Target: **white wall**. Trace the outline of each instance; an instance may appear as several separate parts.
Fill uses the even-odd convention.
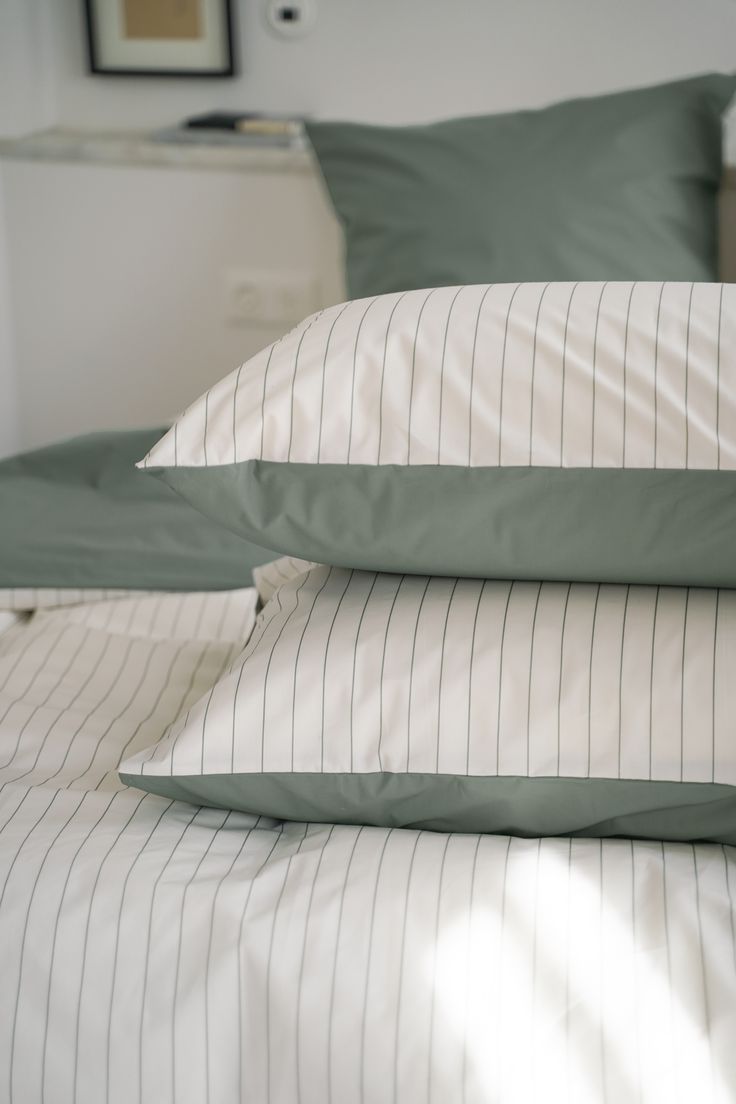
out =
[[[12,137],[50,124],[54,115],[50,59],[50,27],[46,8],[35,0],[0,0],[0,137]],[[2,174],[0,177],[0,458],[20,448],[22,438],[20,422],[14,316],[6,237],[6,209]]]
[[[233,322],[227,318],[227,273],[232,270],[306,272],[321,287],[316,307],[342,298],[339,277],[339,233],[314,172],[237,172],[12,162],[6,166],[7,207],[16,214],[7,232],[12,263],[14,314],[24,444],[34,446],[87,430],[161,424],[172,418],[207,387],[277,337],[299,318],[272,325]]]
[[[21,441],[17,374],[7,258],[2,180],[0,177],[0,458],[10,454],[18,449]]]
[[[556,99],[657,82],[706,70],[736,68],[736,3],[732,0],[314,0],[318,17],[312,33],[302,40],[283,41],[273,36],[263,17],[264,0],[235,0],[242,73],[236,80],[197,82],[90,77],[85,75],[79,0],[48,0],[55,46],[57,111],[61,122],[91,126],[158,125],[211,106],[290,111],[368,120],[397,122],[539,105]]]
[[[86,429],[156,422],[173,414],[206,385],[275,336],[273,327],[227,325],[222,296],[223,277],[230,268],[302,269],[321,276],[327,301],[339,294],[337,234],[314,175],[243,174],[5,162],[2,174],[8,241],[5,246],[0,229],[0,455],[19,440],[26,447]],[[242,75],[227,81],[90,77],[86,72],[81,0],[0,0],[0,135],[52,124],[101,129],[158,126],[213,107],[296,112],[383,122],[400,122],[535,106],[561,98],[656,82],[708,70],[736,68],[736,0],[316,0],[317,23],[309,38],[281,41],[265,25],[262,0],[235,0]],[[13,407],[13,373],[20,397],[21,417]]]

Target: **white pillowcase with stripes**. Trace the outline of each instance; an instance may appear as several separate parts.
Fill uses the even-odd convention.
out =
[[[736,592],[711,589],[498,581],[388,574],[297,564],[280,562],[276,572],[294,577],[280,586],[261,613],[250,642],[228,672],[156,745],[122,763],[124,781],[162,794],[279,817],[533,835],[572,834],[736,841],[736,679]]]
[[[217,383],[183,413],[138,466],[215,467],[253,460],[297,464],[588,468],[736,470],[736,286],[727,284],[589,282],[468,285],[389,294],[332,306],[309,317]]]

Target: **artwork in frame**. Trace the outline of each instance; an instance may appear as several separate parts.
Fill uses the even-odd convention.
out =
[[[235,72],[231,0],[84,0],[90,71],[95,74],[121,76],[231,77]]]

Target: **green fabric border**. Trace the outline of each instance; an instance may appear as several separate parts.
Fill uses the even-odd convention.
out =
[[[287,820],[355,824],[534,837],[545,836],[623,837],[681,841],[703,840],[736,845],[736,787],[721,784],[617,779],[493,777],[422,774],[275,773],[174,776],[120,773],[123,783],[169,798]]]
[[[293,464],[254,460],[222,466],[151,469],[200,511],[247,539],[294,556],[338,566],[390,572],[511,579],[736,587],[736,473],[730,471],[649,469],[572,468]]]

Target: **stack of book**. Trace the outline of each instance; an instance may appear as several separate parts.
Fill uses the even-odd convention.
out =
[[[154,131],[150,136],[153,141],[201,145],[212,145],[238,147],[297,149],[304,148],[306,141],[303,123],[301,118],[255,113],[217,111],[190,117],[177,126]]]

